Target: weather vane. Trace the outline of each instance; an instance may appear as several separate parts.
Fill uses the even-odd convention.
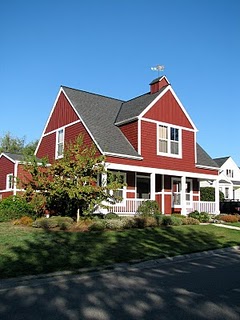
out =
[[[151,70],[154,71],[158,71],[158,75],[159,77],[159,72],[162,71],[164,71],[164,66],[162,65],[156,65],[155,67],[151,67]]]

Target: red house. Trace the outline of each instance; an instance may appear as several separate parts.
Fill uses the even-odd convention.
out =
[[[186,214],[194,210],[213,212],[219,212],[218,175],[219,167],[213,160],[196,142],[197,131],[196,127],[165,76],[161,76],[150,83],[150,92],[127,101],[120,100],[63,86],[60,89],[45,126],[35,153],[38,158],[47,157],[51,162],[63,156],[65,143],[73,139],[81,133],[84,134],[85,144],[90,145],[94,143],[99,153],[105,155],[107,170],[120,172],[127,186],[120,190],[123,201],[115,205],[111,210],[120,214],[134,214],[141,202],[147,199],[156,200],[163,214],[177,213]],[[216,186],[215,201],[210,208],[203,207],[204,203],[200,202],[200,181],[210,181]],[[0,194],[7,193],[6,176],[0,180]],[[1,166],[4,156],[0,160],[0,171]],[[15,171],[11,169],[11,173],[15,175]]]
[[[120,171],[127,186],[121,192],[123,198],[122,202],[114,206],[113,211],[122,214],[134,214],[139,204],[146,199],[156,199],[162,212],[166,214],[177,212],[185,214],[196,209],[201,209],[199,186],[201,180],[211,181],[217,186],[219,167],[203,149],[196,143],[196,127],[165,76],[161,76],[150,83],[150,92],[127,101],[115,99],[92,93],[63,86],[60,89],[40,139],[36,152],[37,158],[48,157],[51,162],[58,158],[62,157],[65,143],[75,138],[80,133],[84,134],[86,145],[94,143],[100,153],[106,156],[107,169],[113,171]],[[213,208],[207,211],[219,211],[219,201],[218,192],[216,192],[216,201]]]

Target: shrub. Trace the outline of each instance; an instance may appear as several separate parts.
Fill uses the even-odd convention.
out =
[[[33,208],[30,203],[29,203],[23,198],[19,196],[11,196],[0,201],[0,222],[5,221],[9,221],[14,219],[18,219],[24,216],[33,216],[34,212]]]
[[[196,210],[194,211],[190,213],[189,213],[188,217],[189,217],[199,220],[199,222],[203,223],[208,222],[210,221],[211,217],[208,213],[204,212],[199,212]]]
[[[106,229],[115,230],[120,230],[124,229],[124,225],[123,220],[117,219],[107,219],[107,222],[106,220],[105,225]]]
[[[45,218],[38,218],[40,219],[36,219],[33,223],[32,226],[36,228],[50,229],[55,228],[59,225],[55,219]]]
[[[100,220],[93,222],[88,228],[89,231],[103,231],[105,228],[105,222],[103,220]]]
[[[234,215],[222,215],[218,217],[220,218],[219,219],[222,221],[231,223],[236,222],[238,222],[238,216]]]
[[[72,224],[68,222],[63,221],[59,223],[59,226],[60,230],[67,230],[71,229],[72,225]]]
[[[183,225],[198,225],[200,223],[199,220],[191,217],[183,217],[181,220]]]
[[[143,202],[142,202],[140,206],[139,206],[137,210],[137,214],[145,216],[160,214],[159,209],[159,207],[157,201],[153,200],[147,200]]]
[[[203,201],[215,201],[215,188],[213,187],[201,187],[200,190],[200,200]],[[219,197],[220,201],[224,201],[224,196],[223,192],[219,190]]]
[[[120,217],[115,213],[106,213],[108,214],[104,215],[104,219],[120,219]]]
[[[136,223],[134,218],[132,217],[124,217],[120,220],[122,220],[124,230],[125,229],[129,229],[134,228],[136,227]]]
[[[162,219],[161,224],[164,226],[178,226],[182,224],[182,220],[174,216],[163,216]]]
[[[30,217],[28,216],[24,216],[19,219],[13,221],[13,224],[16,225],[24,225],[28,226],[32,225],[33,221],[34,220]]]

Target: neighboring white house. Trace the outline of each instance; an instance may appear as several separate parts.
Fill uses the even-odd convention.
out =
[[[225,199],[234,200],[239,200],[240,202],[240,169],[234,161],[229,155],[228,157],[224,157],[212,159],[219,165],[220,169],[219,180],[219,190],[223,192],[225,197]],[[201,182],[201,187],[211,186],[211,182],[203,181],[205,182]]]

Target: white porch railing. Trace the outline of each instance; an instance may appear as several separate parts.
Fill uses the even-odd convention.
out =
[[[193,211],[197,210],[197,211],[201,212],[214,213],[216,212],[216,206],[215,202],[199,201],[193,201]]]
[[[136,213],[138,208],[141,204],[143,202],[147,200],[145,199],[126,199],[122,204],[118,204],[112,205],[110,206],[108,211],[111,212],[124,215],[132,215]],[[188,210],[187,210],[189,213],[196,210],[200,212],[206,212],[214,214],[216,211],[216,207],[215,202],[196,201],[192,201],[192,205],[188,206]]]
[[[144,200],[145,201],[147,200],[145,199],[127,199],[122,203],[124,204],[118,204],[112,205],[109,209],[110,212],[113,212],[119,214],[124,214],[128,215],[131,214],[135,214],[138,208]]]

